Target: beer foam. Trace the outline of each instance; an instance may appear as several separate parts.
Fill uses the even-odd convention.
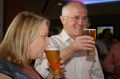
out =
[[[97,30],[95,29],[82,29],[85,30]]]
[[[58,50],[58,48],[47,48],[44,50]]]

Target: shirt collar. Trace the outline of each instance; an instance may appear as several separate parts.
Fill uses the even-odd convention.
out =
[[[62,39],[64,42],[72,40],[70,41],[73,41],[73,39],[66,33],[64,29],[63,29],[60,34],[62,38]]]

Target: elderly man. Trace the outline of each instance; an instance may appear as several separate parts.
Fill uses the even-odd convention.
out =
[[[87,60],[87,55],[87,51],[93,49],[94,45],[95,47],[95,42],[92,37],[86,35],[82,35],[82,32],[84,28],[87,28],[88,19],[87,16],[87,10],[84,4],[80,2],[67,2],[69,3],[65,5],[62,10],[62,16],[61,14],[60,19],[63,25],[63,29],[61,33],[57,35],[51,36],[49,39],[49,45],[52,47],[58,48],[59,49],[61,53],[60,52],[61,57],[65,62],[65,68],[66,70],[65,75],[65,79],[104,79],[104,77],[100,63],[99,63],[97,51],[95,49],[95,55],[90,57],[92,57],[92,60]],[[47,71],[43,70],[40,69],[43,68],[43,67],[47,69],[47,62],[44,62],[47,60],[42,60],[40,65],[37,64],[41,61],[40,60],[39,58],[37,61],[36,59],[35,67],[37,71],[45,77],[46,76],[47,76],[46,72],[48,73]]]

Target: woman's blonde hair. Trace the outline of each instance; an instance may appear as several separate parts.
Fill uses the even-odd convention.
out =
[[[33,38],[40,33],[42,24],[44,21],[49,27],[50,22],[49,24],[49,20],[43,17],[41,17],[35,14],[30,12],[24,11],[25,12],[20,12],[14,19],[10,25],[2,42],[1,41],[0,50],[0,59],[4,59],[9,60],[13,63],[19,65],[24,65],[22,66],[26,65],[26,62],[28,65],[28,60],[29,60],[26,54],[28,52],[29,46]]]

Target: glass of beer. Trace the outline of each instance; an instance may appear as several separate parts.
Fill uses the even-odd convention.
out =
[[[96,41],[96,29],[83,29],[83,35],[88,35],[93,37],[94,39],[92,40]],[[94,50],[90,50],[87,52],[88,56],[95,55],[95,48],[92,49]]]
[[[48,60],[49,64],[53,74],[54,79],[62,79],[63,78],[63,74],[60,68],[60,51],[56,48],[52,48],[48,47],[45,51],[46,56]]]

